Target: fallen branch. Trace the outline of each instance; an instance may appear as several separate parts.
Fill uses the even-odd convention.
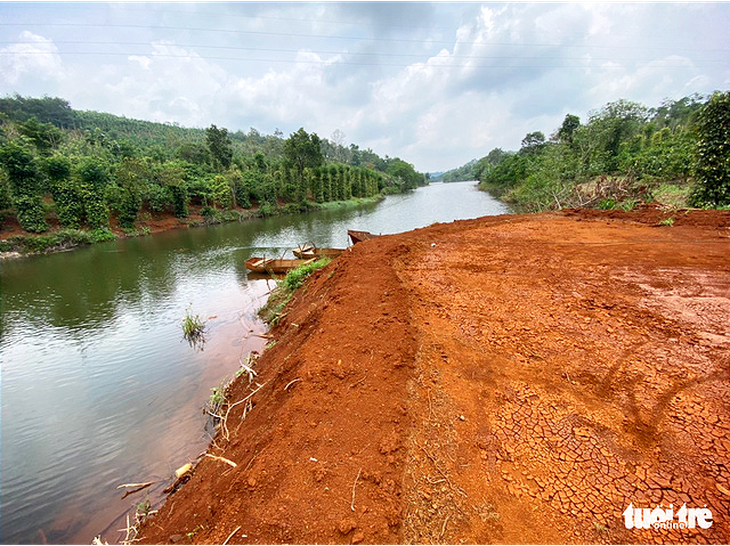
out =
[[[231,410],[236,406],[247,401],[263,387],[267,383],[264,383],[259,385],[259,386],[243,399],[229,406],[224,417],[223,416],[222,420],[224,435],[224,439],[229,441],[229,431],[227,427],[227,420]]]
[[[211,454],[205,453],[204,456],[217,460],[218,460],[231,466],[234,468],[238,467],[236,463],[228,459],[223,457],[217,456]]]
[[[147,482],[122,484],[116,487],[116,489],[129,488],[144,488],[148,487],[152,485],[157,482],[151,481]]]
[[[240,531],[241,526],[238,526],[227,538],[222,544],[222,546],[225,546],[228,542],[234,535],[239,529]]]
[[[284,388],[285,392],[289,387],[295,383],[302,380],[299,378],[295,378],[295,379],[289,382]]]

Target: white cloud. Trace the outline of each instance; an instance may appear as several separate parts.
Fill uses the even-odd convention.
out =
[[[11,44],[4,48],[0,48],[0,73],[6,84],[12,85],[18,83],[22,77],[31,77],[43,80],[59,80],[64,77],[65,71],[57,49],[52,40],[28,31],[22,31],[16,43]]]

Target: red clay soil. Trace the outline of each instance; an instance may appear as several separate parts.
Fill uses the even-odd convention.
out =
[[[243,421],[244,402],[231,407],[227,421],[228,441],[220,432],[208,453],[234,462],[203,456],[189,479],[142,528],[143,543],[578,543],[728,543],[730,507],[730,360],[730,212],[675,212],[673,226],[657,225],[668,214],[651,209],[633,213],[578,211],[550,214],[491,217],[442,225],[359,243],[305,284],[273,333],[277,342],[259,359],[254,384],[241,377],[230,389],[233,404],[261,384]],[[685,502],[688,508],[709,508],[714,519],[708,529],[626,529],[623,510],[673,505],[675,515]]]

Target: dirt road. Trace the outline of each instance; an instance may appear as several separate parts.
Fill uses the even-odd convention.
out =
[[[209,451],[238,465],[205,456],[190,479],[144,527],[143,541],[154,543],[432,543],[728,543],[730,509],[730,322],[730,212],[674,213],[672,226],[658,224],[668,213],[650,210],[636,213],[569,211],[557,214],[494,217],[442,225],[361,243],[311,279],[274,332],[277,342],[261,357],[253,385],[241,377],[232,389],[231,402],[241,400],[260,384],[245,420],[240,419],[246,403],[233,407],[227,420],[228,440],[221,434]],[[631,503],[634,508],[673,507],[673,523],[681,506],[710,509],[713,524],[707,528],[627,529],[623,513]]]

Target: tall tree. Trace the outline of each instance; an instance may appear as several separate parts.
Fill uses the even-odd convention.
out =
[[[213,159],[219,168],[226,169],[230,167],[233,155],[232,144],[226,128],[219,128],[213,123],[206,131],[206,137],[208,148]]]
[[[302,127],[296,132],[291,134],[284,144],[284,149],[285,161],[287,165],[294,169],[297,177],[297,184],[304,184],[304,169],[309,168],[314,169],[323,164],[324,158],[321,149],[321,140],[316,133],[308,134]]]
[[[573,136],[576,130],[580,125],[580,118],[577,116],[571,114],[567,114],[560,128],[557,133],[557,136],[560,142],[565,142],[572,145],[573,140]]]

